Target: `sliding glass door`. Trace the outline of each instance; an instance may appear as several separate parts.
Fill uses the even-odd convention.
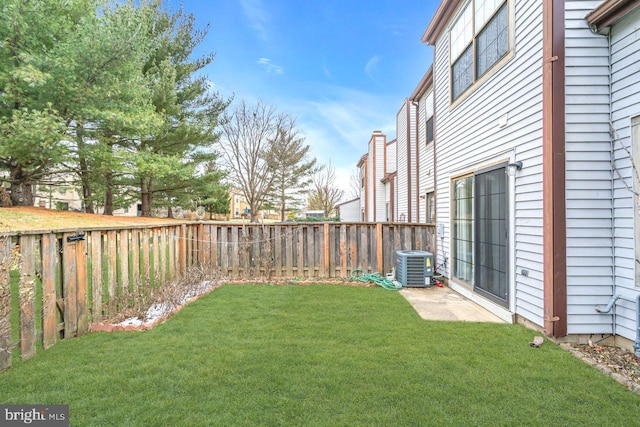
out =
[[[508,184],[505,165],[503,164],[476,172],[470,175],[452,180],[452,241],[453,277],[473,286],[474,291],[503,306],[508,306],[509,297],[508,274],[509,259],[508,230]]]

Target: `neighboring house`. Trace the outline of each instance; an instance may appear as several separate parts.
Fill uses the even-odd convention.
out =
[[[397,222],[395,211],[397,204],[397,196],[398,192],[397,181],[397,140],[395,139],[387,142],[385,149],[386,157],[384,173],[381,183],[384,184],[385,192],[385,222]]]
[[[241,190],[233,187],[229,189],[230,203],[230,214],[232,218],[248,217],[249,213],[249,205]]]
[[[81,195],[81,188],[76,183],[77,181],[75,176],[71,174],[56,174],[34,185],[34,205],[39,207],[57,210],[64,210],[80,212],[84,210],[84,204]],[[114,209],[113,216],[139,216],[141,213],[141,203],[134,203],[126,208]],[[102,214],[102,207],[98,207],[95,213]]]
[[[395,188],[395,173],[396,169],[395,158],[395,141],[387,142],[386,135],[376,129],[372,134],[368,144],[368,152],[362,156],[357,165],[362,186],[360,199],[361,221],[368,222],[388,222],[393,221],[394,198],[396,193]]]
[[[449,278],[449,285],[507,321],[517,321],[542,330],[550,336],[586,339],[592,334],[613,334],[618,345],[626,346],[634,339],[640,344],[635,301],[639,296],[640,218],[638,212],[638,169],[640,162],[640,1],[474,0],[443,0],[423,36],[423,41],[434,47],[433,82],[435,97],[435,197],[438,228],[437,270]],[[398,121],[398,159],[404,156],[401,141],[412,131]],[[410,220],[417,221],[419,213],[399,197],[399,210],[408,209]],[[614,295],[620,296],[610,313],[597,312],[596,305],[606,306]],[[403,107],[410,118],[414,108],[408,101]],[[409,187],[408,193],[412,198],[416,191]],[[398,169],[398,180],[405,173]]]
[[[336,209],[337,215],[340,219],[341,222],[361,222],[360,198],[357,198],[352,200],[341,203],[336,205]]]
[[[55,178],[51,178],[45,182],[34,185],[34,205],[39,207],[57,210],[83,211],[83,202],[78,191],[78,187],[73,184],[73,178],[69,176],[64,176],[56,175]]]

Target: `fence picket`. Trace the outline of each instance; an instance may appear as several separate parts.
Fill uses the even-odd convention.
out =
[[[340,270],[340,277],[347,277],[348,254],[347,249],[347,227],[345,224],[341,224],[339,230],[339,248]],[[333,236],[335,239],[335,231]]]
[[[131,264],[132,286],[132,292],[134,296],[138,296],[140,291],[140,287],[142,275],[140,268],[140,230],[134,229],[131,232],[131,256],[132,260]]]
[[[70,242],[66,239],[76,234],[74,233],[65,233],[63,236],[63,247],[62,260],[63,272],[62,276],[64,305],[64,338],[67,339],[77,335],[77,306],[78,284],[77,267],[76,242]]]
[[[35,282],[35,236],[31,235],[20,236],[19,242],[22,262],[19,287],[19,320],[20,326],[19,330],[21,359],[26,360],[32,358],[35,354],[36,349],[35,300],[36,289]]]
[[[109,317],[113,317],[117,311],[117,285],[118,287],[117,278],[117,233],[114,229],[107,232],[107,243],[108,247],[107,258],[107,277],[108,307],[108,313]]]
[[[11,342],[11,296],[10,273],[12,250],[13,245],[11,236],[2,236],[0,239],[0,372],[7,369],[12,365]]]
[[[306,232],[308,228],[300,224],[297,228],[298,235],[297,248],[297,277],[304,277],[304,243]]]
[[[282,232],[284,227],[280,225],[276,225],[274,231],[274,241],[275,251],[274,255],[275,273],[275,277],[282,277],[282,252],[283,234]]]
[[[56,260],[57,256],[56,237],[54,234],[46,234],[42,236],[42,268],[43,304],[42,314],[43,336],[43,348],[46,350],[56,344],[57,334],[57,314],[56,299],[57,299],[55,282],[56,274]],[[100,287],[102,283],[100,277]],[[94,233],[100,233],[99,231]]]
[[[118,241],[119,245],[119,254],[120,266],[119,271],[120,283],[122,290],[122,297],[126,299],[129,294],[129,283],[130,285],[129,276],[129,230],[123,230],[119,231],[119,237]]]
[[[292,226],[290,227],[286,227],[285,232],[285,253],[286,273],[287,277],[293,277],[293,235],[294,227]]]
[[[88,286],[86,264],[87,257],[86,250],[86,240],[83,239],[76,242],[76,263],[77,285],[76,299],[77,333],[78,336],[88,333],[89,327],[90,314],[88,306]]]
[[[349,250],[350,254],[348,271],[347,272],[347,276],[354,271],[358,266],[358,254],[357,231],[357,226],[352,224],[349,228]]]

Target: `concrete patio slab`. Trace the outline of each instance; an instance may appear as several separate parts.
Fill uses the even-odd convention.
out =
[[[458,321],[477,322],[485,322],[504,323],[504,321],[477,304],[473,302],[446,286],[442,288],[434,286],[429,288],[404,288],[399,291],[408,301],[423,319],[428,320]]]

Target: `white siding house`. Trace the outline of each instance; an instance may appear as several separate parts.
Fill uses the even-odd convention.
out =
[[[360,222],[361,218],[360,213],[361,213],[360,204],[360,199],[354,199],[349,201],[341,203],[336,206],[337,214],[339,217],[341,222]]]
[[[582,340],[593,334],[613,334],[617,345],[640,344],[640,334],[635,302],[639,296],[640,211],[639,206],[640,118],[640,0],[541,0],[443,0],[423,36],[423,41],[434,47],[433,78],[435,113],[435,175],[436,215],[439,231],[437,265],[452,287],[508,321],[519,321],[555,337]],[[398,122],[398,157],[403,155],[401,136],[411,132]],[[417,191],[427,191],[429,181],[421,168]],[[418,113],[428,115],[428,103],[419,102]],[[430,155],[418,150],[418,162]],[[399,160],[398,177],[401,186],[403,174]],[[611,302],[608,313],[603,307]]]
[[[385,222],[388,220],[387,209],[389,186],[387,172],[387,145],[386,135],[379,131],[374,131],[368,143],[368,152],[362,156],[358,164],[360,172],[362,185],[361,198],[360,198],[362,221],[369,222]]]

